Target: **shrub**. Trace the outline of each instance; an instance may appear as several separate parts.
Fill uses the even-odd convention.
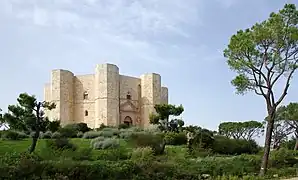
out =
[[[120,147],[120,144],[118,140],[116,139],[106,139],[102,141],[98,141],[93,144],[93,148],[98,150],[99,149],[115,149]]]
[[[58,120],[54,120],[56,121],[49,121],[48,125],[47,125],[46,129],[52,132],[55,132],[59,130],[60,127],[61,129],[60,121]]]
[[[125,148],[118,147],[120,148],[113,149],[109,149],[97,151],[95,157],[96,160],[114,161],[118,161],[119,163],[119,160],[126,160],[130,158],[129,154]]]
[[[131,131],[123,131],[119,133],[119,138],[124,139],[128,139],[132,136],[133,132]]]
[[[112,134],[112,136],[115,135],[116,137],[119,133],[119,130],[115,128],[104,128],[103,127],[102,132],[108,132]]]
[[[120,129],[128,129],[129,127],[129,125],[127,124],[121,124],[117,127]]]
[[[142,148],[137,148],[132,151],[131,155],[131,159],[135,161],[150,161],[154,159],[154,153],[151,147],[140,147]]]
[[[46,143],[46,147],[48,147],[55,150],[67,150],[65,149],[74,151],[78,148],[67,139],[65,138],[57,138],[59,139],[47,140]]]
[[[30,137],[23,132],[8,130],[4,132],[3,131],[2,138],[10,140],[18,140],[27,138]]]
[[[92,139],[90,143],[91,147],[93,147],[94,143],[103,141],[106,139],[104,137],[100,136],[99,137]]]
[[[61,137],[68,138],[73,138],[77,137],[77,135],[78,131],[74,128],[71,127],[73,126],[67,126],[63,128],[61,128],[57,131],[61,134]]]
[[[52,132],[50,131],[48,131],[44,133],[41,132],[39,137],[42,139],[51,139],[52,137]]]
[[[87,131],[89,132],[85,132],[83,136],[84,139],[91,139],[101,136],[101,132],[95,131]]]
[[[105,130],[107,131],[100,131],[101,136],[108,138],[110,138],[114,136],[114,132],[113,131],[109,131]]]
[[[79,149],[75,152],[73,157],[72,158],[72,159],[77,161],[90,160],[88,161],[92,160],[92,148],[81,148]]]
[[[183,145],[187,143],[187,138],[185,134],[186,133],[180,132],[182,133],[171,132],[167,132],[165,135],[164,139],[166,144],[169,145]]]
[[[77,133],[77,136],[78,138],[82,138],[84,134],[84,133],[80,131],[80,132]]]
[[[230,139],[226,137],[220,136],[215,136],[215,138],[213,144],[212,149],[214,153],[230,155],[237,155],[245,153],[248,154],[254,154],[258,152],[259,151],[259,147],[255,141],[251,140],[249,141],[241,139]]]
[[[60,137],[62,137],[61,133],[57,132],[54,132],[52,135],[52,139],[62,138]]]
[[[142,132],[138,132],[140,133],[133,133],[131,136],[129,140],[130,144],[131,144],[136,147],[151,147],[155,155],[159,155],[164,153],[165,145],[164,141],[163,136],[162,134],[158,134]]]
[[[298,161],[295,157],[295,153],[293,150],[289,150],[285,148],[282,148],[278,150],[273,150],[270,154],[270,162],[271,166],[276,168],[287,167],[291,167],[296,164],[298,163]]]

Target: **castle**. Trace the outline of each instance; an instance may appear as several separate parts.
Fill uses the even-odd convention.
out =
[[[110,126],[116,126],[124,123],[130,125],[141,127],[146,127],[150,124],[149,119],[150,114],[155,112],[154,107],[155,104],[168,104],[168,88],[161,86],[161,76],[155,73],[143,74],[139,78],[122,75],[119,74],[119,69],[116,65],[110,64],[98,64],[95,69],[95,74],[85,75],[79,75],[75,76],[71,71],[59,69],[51,71],[51,82],[45,85],[44,92],[44,101],[54,102],[56,104],[56,108],[50,111],[45,111],[45,116],[52,120],[56,119],[60,120],[62,125],[74,123],[84,122],[91,128],[98,128],[102,124]]]

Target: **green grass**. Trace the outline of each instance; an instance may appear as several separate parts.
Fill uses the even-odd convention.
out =
[[[22,140],[20,140],[12,141],[14,140],[0,140],[0,156],[4,155],[6,153],[10,152],[14,152],[19,153],[28,151],[28,149],[30,146],[32,142],[32,139],[30,138]],[[79,148],[90,148],[90,145],[91,139],[75,138],[69,140],[74,144]],[[36,147],[35,152],[40,152],[41,150],[45,145],[46,139],[39,139]],[[121,146],[127,146],[125,141],[124,140],[120,140]],[[97,152],[94,149],[95,153]]]
[[[19,153],[27,151],[30,146],[32,142],[32,139],[28,138],[28,139],[14,141],[12,140],[0,140],[0,156],[3,155],[8,152],[14,152]],[[76,145],[81,148],[89,148],[90,146],[90,141],[89,139],[85,139],[75,138],[76,139],[71,139],[71,143],[72,142]],[[39,139],[37,143],[36,150],[36,152],[39,152],[45,145],[45,143],[46,139]]]

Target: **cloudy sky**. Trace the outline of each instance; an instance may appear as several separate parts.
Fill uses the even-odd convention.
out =
[[[14,104],[19,93],[24,92],[35,94],[38,98],[43,99],[43,85],[50,80],[50,71],[55,68],[70,70],[76,74],[93,73],[96,64],[109,62],[119,65],[121,74],[136,76],[149,72],[161,73],[163,85],[169,86],[170,103],[177,104],[183,104],[185,111],[183,117],[187,124],[194,124],[217,130],[218,124],[223,121],[263,120],[265,113],[265,105],[262,97],[251,94],[244,96],[235,95],[235,91],[230,82],[234,75],[229,69],[222,54],[223,49],[227,46],[229,39],[237,30],[247,28],[267,18],[271,12],[282,8],[285,3],[297,3],[297,0],[287,1],[279,0],[139,0],[0,0],[0,56],[1,60],[0,71],[1,78],[0,99],[0,107],[6,110],[7,104]],[[297,101],[298,79],[295,78],[285,102]]]

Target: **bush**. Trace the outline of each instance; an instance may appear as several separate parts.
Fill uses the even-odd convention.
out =
[[[57,138],[59,139],[47,140],[46,143],[46,147],[48,147],[52,149],[62,151],[68,149],[66,150],[70,150],[74,151],[78,148],[76,146],[67,139],[65,138]]]
[[[129,141],[129,143],[136,147],[151,147],[155,155],[159,155],[164,153],[165,145],[164,139],[162,134],[157,134],[142,132],[138,132],[140,133],[133,133],[130,138]]]
[[[285,148],[280,148],[282,149],[276,150],[271,151],[270,156],[270,166],[277,168],[286,167],[291,167],[296,164],[298,163],[298,159],[295,158],[295,154],[296,152],[292,150],[289,150]]]
[[[105,140],[101,141],[94,142],[93,147],[93,148],[97,150],[100,149],[115,149],[120,147],[120,145],[119,140],[115,139],[103,139]]]
[[[214,142],[213,143],[212,150],[214,153],[230,155],[237,155],[246,153],[247,154],[254,154],[258,152],[259,151],[259,147],[255,141],[251,140],[247,141],[248,140],[238,139],[230,139],[226,137],[220,136],[215,136]]]
[[[61,128],[57,131],[61,134],[61,137],[68,138],[76,138],[77,136],[78,131],[74,128],[71,127],[73,126],[67,126],[69,127],[65,126],[67,127]]]
[[[128,129],[129,127],[129,125],[127,124],[121,124],[117,127],[120,129]]]
[[[62,138],[60,137],[62,137],[61,133],[57,132],[54,132],[52,135],[52,139]]]
[[[49,123],[46,128],[48,130],[52,132],[55,132],[59,130],[60,127],[61,129],[60,121],[58,120],[54,120],[56,121],[49,121]]]
[[[2,134],[2,138],[10,140],[18,140],[27,138],[30,137],[23,132],[8,130],[6,132],[5,130]]]
[[[111,133],[113,137],[115,135],[116,137],[119,133],[119,130],[115,128],[103,128],[102,131],[104,133],[109,132],[109,136]]]
[[[146,161],[148,162],[154,159],[154,153],[152,149],[153,148],[147,147],[143,147],[141,148],[137,148],[132,151],[131,155],[131,159],[135,161]]]
[[[87,139],[91,139],[101,136],[102,133],[97,131],[87,131],[89,132],[85,132],[82,138]]]
[[[108,138],[110,138],[114,136],[114,132],[113,131],[109,131],[105,130],[107,131],[100,131],[101,136]]]
[[[126,160],[130,158],[129,154],[125,148],[122,148],[120,147],[115,149],[111,149],[101,150],[96,152],[95,159],[98,160],[113,161]]]
[[[48,131],[44,133],[41,132],[39,137],[42,139],[51,139],[52,137],[52,132],[50,131]]]
[[[131,131],[123,131],[119,133],[119,138],[124,139],[128,139],[132,136],[133,132]]]
[[[80,132],[77,133],[77,136],[78,138],[82,138],[84,134],[84,133],[80,131]]]
[[[187,143],[187,138],[185,134],[185,133],[167,132],[165,135],[164,139],[166,144],[169,145],[183,145]]]
[[[91,147],[93,147],[94,143],[104,141],[105,139],[105,138],[101,136],[93,139],[92,139],[90,143]]]

